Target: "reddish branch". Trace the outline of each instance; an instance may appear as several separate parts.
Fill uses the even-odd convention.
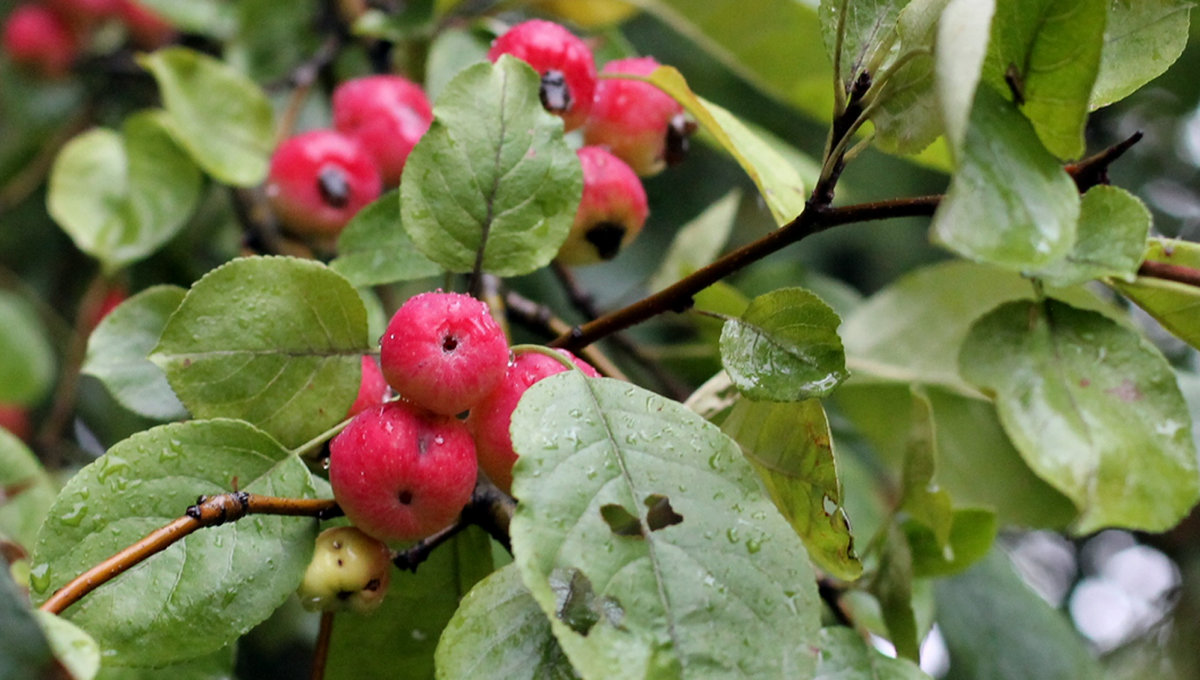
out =
[[[1139,268],[1138,275],[1177,282],[1196,287],[1200,287],[1200,270],[1188,267],[1147,260]]]
[[[197,504],[188,508],[185,515],[158,529],[67,583],[41,605],[41,610],[57,614],[113,578],[199,529],[218,526],[254,514],[314,517],[324,519],[338,515],[340,510],[334,501],[322,499],[292,499],[255,495],[244,491],[199,498]]]

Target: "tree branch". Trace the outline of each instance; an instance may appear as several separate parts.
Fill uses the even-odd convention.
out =
[[[65,584],[39,607],[43,611],[58,614],[100,586],[199,529],[218,526],[254,514],[293,516],[304,516],[326,519],[340,515],[340,509],[332,499],[292,499],[257,495],[244,492],[234,492],[209,497],[201,496],[194,505],[187,509],[185,515],[153,531],[141,540],[126,548]]]
[[[1140,276],[1172,281],[1200,288],[1200,270],[1178,265],[1169,264],[1157,261],[1147,260],[1142,263],[1137,273]]]
[[[479,526],[511,552],[509,529],[516,501],[482,477],[478,482],[471,499],[455,523],[419,541],[407,549],[394,553],[392,560],[397,568],[415,573],[420,564],[427,560],[434,550],[448,541],[471,525]]]

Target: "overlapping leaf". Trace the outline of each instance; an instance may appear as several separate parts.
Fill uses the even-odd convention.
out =
[[[238,490],[284,497],[313,497],[314,491],[306,466],[265,433],[242,421],[212,420],[162,425],[122,441],[72,478],[58,497],[38,538],[31,571],[32,597],[40,603],[69,580],[184,513],[200,494],[214,495]],[[311,556],[317,523],[309,518],[255,517],[192,534],[93,592],[67,610],[65,616],[93,636],[104,650],[106,663],[143,666],[167,664],[212,653],[263,620],[295,590]]]
[[[848,627],[828,627],[821,630],[820,639],[821,656],[815,680],[926,680],[930,677],[922,672],[919,667],[907,660],[891,658],[870,647],[858,632]]]
[[[1183,283],[1149,276],[1138,276],[1134,281],[1126,283],[1118,280],[1110,281],[1118,290],[1145,310],[1171,332],[1194,347],[1200,347],[1200,319],[1195,312],[1200,303],[1200,288]],[[1200,246],[1186,241],[1168,240],[1159,238],[1149,240],[1144,255],[1145,260],[1200,270]]]
[[[0,537],[16,542],[28,551],[33,547],[36,534],[53,502],[57,492],[55,483],[32,452],[15,435],[0,427]]]
[[[657,292],[708,264],[718,256],[725,245],[732,230],[741,195],[740,190],[733,190],[711,205],[702,213],[679,230],[656,272],[647,283],[648,292]]]
[[[843,92],[849,92],[861,73],[870,72],[875,76],[895,42],[898,16],[909,0],[821,0],[820,15],[822,33],[830,60],[841,68],[836,75]]]
[[[1122,99],[1161,74],[1179,58],[1188,42],[1189,34],[1189,13],[1194,4],[1190,0],[1133,0],[1105,3],[1110,6],[1099,70],[1090,98],[1090,108],[1096,109]]]
[[[211,271],[195,284],[168,321],[150,359],[164,370],[172,388],[193,417],[237,417],[261,427],[288,447],[301,444],[342,420],[358,392],[362,353],[368,349],[366,312],[356,290],[342,277],[317,262],[279,257],[241,258]]]
[[[974,100],[988,46],[991,22],[995,9],[995,0],[950,0],[937,21],[935,68],[937,99],[941,107],[941,116],[950,145],[956,156],[965,140]]]
[[[818,628],[818,608],[813,578],[802,544],[759,489],[757,478],[735,443],[697,415],[644,389],[610,379],[589,379],[571,371],[537,382],[524,396],[513,417],[514,445],[519,454],[513,488],[520,501],[512,526],[515,559],[527,588],[550,619],[556,637],[583,678],[641,678],[649,676],[728,677],[731,672],[761,678],[807,678],[816,668],[812,651]]]
[[[1033,274],[1054,286],[1069,286],[1108,276],[1131,282],[1142,260],[1151,223],[1151,213],[1138,198],[1121,188],[1107,185],[1098,185],[1088,190],[1082,197],[1077,239],[1073,249],[1061,260],[1053,263]]]
[[[506,276],[528,273],[551,262],[571,227],[582,190],[582,172],[576,154],[563,142],[561,120],[545,111],[539,100],[540,79],[526,63],[507,56],[495,64],[481,63],[464,69],[445,87],[434,107],[435,121],[408,157],[400,189],[402,222],[417,247],[431,260],[453,272],[472,272],[478,259],[484,271]]]
[[[916,153],[928,147],[943,131],[935,85],[933,46],[941,13],[950,0],[911,0],[898,15],[896,29],[899,39],[898,56],[892,67],[894,71],[876,76],[887,79],[871,118],[876,130],[875,142],[881,149],[893,153]]]
[[[331,269],[343,275],[356,287],[379,285],[439,275],[443,269],[419,252],[401,222],[399,192],[394,190],[362,209],[346,226],[338,238],[338,256],[330,264]]]
[[[55,374],[55,358],[50,349],[51,345],[43,329],[41,320],[30,305],[18,296],[8,291],[0,291],[0,401],[30,406],[44,397],[52,385]]]

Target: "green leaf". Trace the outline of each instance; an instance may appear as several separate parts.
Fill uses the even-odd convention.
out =
[[[815,294],[800,288],[783,288],[755,298],[740,318],[727,321],[722,329],[720,348],[723,364],[738,389],[746,396],[755,399],[777,401],[797,401],[827,395],[848,376],[841,340],[836,331],[841,319]]]
[[[1075,241],[1080,202],[1076,185],[1060,164],[1042,145],[1030,124],[1014,106],[985,85],[978,89],[953,179],[933,218],[932,231],[936,242],[967,258],[1020,270],[1038,267],[1049,263],[1069,252]]]
[[[905,522],[903,526],[911,551],[913,572],[916,577],[925,578],[945,576],[961,572],[984,557],[990,551],[997,534],[997,521],[995,513],[981,509],[965,509],[953,511],[949,533],[944,540],[934,534],[926,524],[912,520]]]
[[[160,111],[147,111],[128,117],[121,133],[101,128],[80,135],[67,144],[56,159],[51,174],[47,202],[49,212],[82,251],[99,259],[106,271],[111,272],[152,254],[178,233],[198,203],[202,179],[199,170],[189,157],[173,140],[167,129],[167,116]]]
[[[84,631],[69,621],[51,613],[34,610],[34,614],[38,624],[42,629],[56,658],[75,680],[87,680],[95,677],[100,667],[101,653],[97,642]]]
[[[700,124],[741,166],[757,187],[778,225],[786,224],[803,211],[807,197],[802,179],[798,171],[787,159],[727,110],[694,94],[681,74],[674,67],[660,66],[646,79],[679,102]]]
[[[101,667],[97,680],[195,680],[230,680],[235,677],[234,672],[236,652],[236,644],[231,644],[214,653],[179,663],[157,668],[143,668],[107,665]]]
[[[516,565],[510,564],[483,580],[468,593],[443,633],[437,649],[437,677],[447,680],[461,680],[501,678],[508,680],[538,680],[578,678],[551,631],[550,622],[522,582]]]
[[[819,646],[822,651],[815,680],[928,680],[929,676],[922,672],[918,666],[905,659],[890,658],[869,646],[858,632],[846,627],[825,627],[820,632]]]
[[[1181,55],[1189,39],[1189,11],[1194,4],[1191,0],[1115,0],[1109,3],[1109,12],[1099,70],[1091,95],[1090,108],[1096,109],[1120,100],[1166,71]]]
[[[1024,100],[1021,110],[1030,121],[1045,147],[1061,159],[1078,158],[1085,150],[1084,129],[1089,108],[1088,101],[1098,71],[1108,9],[1113,0],[1006,0],[997,4],[985,68],[985,79],[997,90],[1015,86]]]
[[[158,84],[167,114],[166,122],[173,136],[188,152],[199,166],[220,182],[237,186],[255,186],[266,177],[270,155],[275,145],[275,126],[272,108],[264,92],[251,80],[222,61],[182,47],[172,47],[139,57],[138,63],[151,72]]]
[[[163,425],[129,437],[75,475],[60,493],[38,538],[31,575],[32,595],[39,604],[71,579],[158,528],[182,516],[199,495],[214,495],[238,490],[274,496],[305,498],[315,495],[306,466],[265,433],[242,421],[212,420]],[[104,651],[106,664],[146,666],[169,664],[217,651],[263,620],[295,590],[310,559],[317,523],[309,518],[257,516],[218,527],[197,531],[107,583],[66,610],[65,616],[93,636]]]
[[[347,225],[338,238],[338,256],[330,264],[330,268],[342,275],[356,287],[363,287],[436,276],[442,273],[442,269],[418,251],[401,222],[399,191],[395,190],[386,194],[360,211]]]
[[[121,405],[142,416],[159,420],[179,420],[187,417],[187,411],[171,389],[162,370],[147,358],[157,344],[169,317],[178,308],[187,291],[177,286],[160,285],[149,288],[126,300],[104,318],[88,338],[88,351],[81,371],[98,378]]]
[[[52,386],[55,376],[55,359],[38,315],[24,299],[8,291],[0,290],[0,401],[28,406],[34,405],[43,398]]]
[[[825,54],[816,3],[811,1],[776,0],[638,0],[637,4],[677,33],[693,41],[700,48],[751,84],[770,95],[799,108],[818,119],[828,119],[833,107],[833,97],[829,84],[833,81],[831,65]]]
[[[893,72],[877,76],[886,79],[870,118],[875,128],[875,144],[888,153],[909,154],[919,152],[928,147],[943,131],[936,90],[934,44],[939,19],[949,0],[912,0],[900,11],[896,27],[899,38],[899,55],[893,63]]]
[[[225,59],[242,67],[250,78],[258,82],[284,81],[290,77],[290,73],[319,50],[323,36],[321,32],[312,29],[320,19],[321,3],[317,0],[299,0],[283,3],[272,0],[240,0],[232,5],[223,3],[237,27],[236,35],[226,37]],[[192,0],[183,3],[173,0],[177,4],[190,4]]]
[[[661,290],[710,263],[719,255],[729,238],[741,200],[741,190],[734,189],[711,205],[678,231],[656,272],[646,284],[647,291],[651,293]]]
[[[993,550],[990,556],[969,570],[955,577],[935,581],[939,627],[950,653],[951,667],[948,677],[1000,680],[1096,680],[1101,677],[1099,666],[1067,619],[1028,588],[1014,570],[1002,550]]]
[[[261,427],[285,445],[294,447],[314,437],[343,419],[359,390],[362,354],[368,349],[366,312],[356,290],[341,276],[314,261],[277,257],[255,257],[235,260],[208,273],[195,284],[170,318],[150,359],[164,370],[170,385],[186,408],[197,418],[236,417]]]
[[[10,570],[5,562],[5,567],[0,569],[0,628],[5,632],[0,637],[0,678],[11,679],[54,677],[56,671],[61,672],[49,643],[37,622],[34,612],[30,610],[24,594],[13,580]]]
[[[971,395],[978,394],[959,377],[957,359],[959,349],[973,321],[1002,302],[1033,297],[1034,290],[1029,281],[1014,272],[964,261],[951,261],[927,266],[911,272],[874,295],[848,316],[841,329],[848,365],[857,378],[942,385],[950,389]],[[1104,303],[1089,291],[1077,288],[1049,291],[1078,307],[1105,309]]]
[[[512,418],[513,445],[520,455],[514,470],[514,494],[520,499],[512,525],[514,556],[523,580],[542,610],[550,615],[554,633],[576,669],[586,678],[727,677],[733,673],[756,678],[808,678],[816,668],[813,650],[819,623],[815,582],[802,544],[763,494],[755,474],[731,439],[684,407],[638,387],[609,379],[588,379],[575,370],[541,380],[525,394]],[[639,536],[616,535],[599,508],[609,504],[620,506],[642,524]],[[682,521],[657,528],[649,510],[665,502]]]
[[[450,27],[438,32],[430,44],[427,58],[425,80],[425,89],[429,99],[436,99],[452,79],[460,72],[470,65],[487,60],[488,42],[477,33],[465,28]]]
[[[0,428],[0,537],[15,541],[27,550],[33,547],[37,532],[54,501],[57,491],[56,485],[35,456],[24,443],[5,429]]]
[[[975,323],[959,355],[963,376],[995,396],[1000,419],[1024,459],[1037,474],[1071,498],[1082,512],[1074,530],[1084,534],[1105,526],[1120,526],[1155,531],[1166,530],[1183,518],[1200,497],[1200,482],[1189,413],[1169,364],[1146,340],[1102,316],[1054,300],[1007,303]]]
[[[878,600],[889,638],[896,650],[897,655],[915,662],[919,660],[919,648],[920,638],[913,603],[913,557],[904,533],[893,523],[888,526],[886,538],[880,555],[878,569],[869,586],[869,590]]]
[[[721,424],[722,430],[737,442],[761,479],[773,502],[804,542],[809,555],[820,568],[840,579],[855,580],[862,574],[862,566],[854,550],[853,541],[843,502],[827,419],[820,402],[814,399],[793,403],[756,402],[740,398]]]
[[[219,0],[188,0],[184,3],[177,0],[140,0],[140,3],[160,14],[174,26],[185,31],[209,36],[219,39],[227,39],[234,28],[234,8]]]
[[[831,61],[840,66],[840,72],[836,74],[839,85],[844,92],[850,92],[859,76],[864,73],[870,73],[874,78],[898,37],[896,31],[898,16],[909,0],[822,0],[820,4],[820,18],[823,37]],[[838,48],[839,32],[840,36],[840,55]]]
[[[1120,292],[1145,310],[1168,330],[1194,347],[1200,347],[1200,320],[1195,313],[1196,306],[1200,303],[1200,288],[1183,283],[1146,276],[1138,276],[1130,283],[1113,280],[1108,281]],[[1144,256],[1145,260],[1186,267],[1200,270],[1200,245],[1184,241],[1155,238],[1148,242]]]
[[[416,245],[430,260],[453,272],[472,272],[482,248],[481,269],[504,277],[531,272],[551,262],[571,227],[582,190],[582,171],[576,155],[563,140],[561,120],[543,109],[538,97],[540,78],[527,64],[509,56],[494,64],[482,63],[467,67],[447,85],[434,106],[435,122],[409,155],[400,188],[402,223]]]
[[[937,450],[936,429],[932,404],[923,387],[913,386],[913,409],[912,424],[905,450],[901,479],[901,508],[913,518],[928,527],[939,551],[946,548],[949,543],[953,519],[953,503],[951,495],[936,482],[937,464]]]
[[[995,7],[995,0],[950,0],[937,23],[938,28],[935,43],[935,70],[937,99],[941,107],[941,117],[950,146],[956,157],[966,138],[973,105],[989,41],[990,27]]]
[[[1137,270],[1142,261],[1151,224],[1150,212],[1141,200],[1119,187],[1099,185],[1088,190],[1082,197],[1078,229],[1078,240],[1066,257],[1034,273],[1038,277],[1055,286],[1069,286],[1108,276],[1133,282]]]
[[[462,597],[492,570],[490,539],[481,530],[473,528],[457,536],[433,552],[414,574],[394,571],[389,592],[379,610],[369,615],[346,613],[338,615],[334,628],[325,680],[356,680],[403,677],[407,680],[432,680],[435,676],[435,652],[444,627],[451,621]]]

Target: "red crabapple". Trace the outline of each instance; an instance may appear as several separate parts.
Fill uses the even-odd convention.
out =
[[[506,492],[511,492],[513,466],[518,456],[513,449],[510,430],[511,417],[521,397],[530,386],[544,378],[568,370],[561,363],[550,357],[536,352],[526,352],[517,356],[509,366],[501,383],[471,411],[466,423],[475,441],[477,459],[480,467],[497,486]],[[565,350],[558,351],[568,357],[589,377],[600,377],[599,373],[591,366]]]
[[[611,259],[640,232],[648,215],[647,197],[639,178],[626,163],[602,148],[588,146],[577,150],[583,172],[584,188],[573,226],[557,257],[559,262],[569,265],[588,264]]]
[[[465,425],[456,418],[432,414],[406,402],[395,401],[368,409],[359,414],[330,444],[329,477],[335,498],[349,520],[362,531],[384,542],[419,540],[447,526],[456,519],[471,497],[477,474],[474,445]]]
[[[379,173],[371,159],[357,141],[332,130],[315,130],[297,135],[283,142],[276,150],[271,159],[266,193],[277,216],[283,225],[296,234],[329,237],[335,237],[360,209],[380,196],[382,188]]]
[[[665,167],[682,161],[688,147],[688,138],[695,129],[695,124],[688,119],[681,105],[653,84],[637,80],[604,78],[599,81],[591,112],[584,128],[585,144],[605,147],[628,164],[640,176],[650,176],[662,171]],[[653,57],[617,59],[605,65],[603,73],[648,76],[660,65]]]
[[[529,20],[514,26],[494,41],[487,58],[495,63],[503,54],[510,54],[528,63],[541,77],[541,101],[547,110],[563,118],[564,131],[571,131],[583,125],[591,108],[596,84],[596,73],[593,54],[585,43],[561,25],[543,20]]]
[[[443,415],[453,415],[469,409],[495,387],[503,377],[509,356],[507,344],[503,331],[491,315],[486,304],[470,296],[456,293],[429,292],[414,296],[404,303],[390,321],[381,342],[381,366],[386,380],[401,396],[417,405]]]
[[[23,406],[13,403],[0,403],[0,428],[7,430],[21,440],[30,441],[33,433],[33,428],[28,409]]]
[[[175,36],[175,29],[160,15],[136,0],[116,0],[116,13],[124,24],[133,43],[144,49],[155,49],[172,41]]]
[[[387,396],[388,386],[375,359],[369,356],[363,356],[361,379],[359,391],[355,400],[347,413],[347,417],[354,416],[370,407],[378,405],[384,402]]]
[[[26,4],[18,7],[9,14],[3,30],[2,44],[11,61],[45,77],[61,77],[69,72],[79,49],[79,45],[67,24],[45,6]]]
[[[349,80],[336,87],[332,96],[332,111],[335,128],[344,134],[356,138],[375,162],[386,186],[399,186],[402,171],[409,153],[431,124],[433,115],[429,101],[420,86],[402,77],[393,75],[376,75]]]
[[[367,613],[377,608],[386,594],[390,580],[391,554],[386,545],[355,527],[341,526],[324,530],[317,538],[312,559],[306,570],[298,591],[301,603],[309,611],[338,611],[348,609],[357,613]]]

